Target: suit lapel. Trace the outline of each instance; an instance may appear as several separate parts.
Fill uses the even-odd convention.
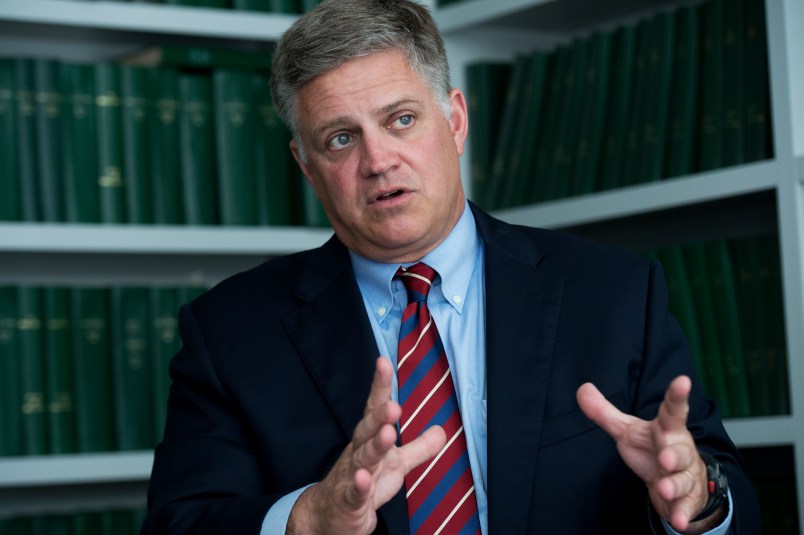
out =
[[[475,210],[475,216],[484,239],[486,280],[487,413],[488,421],[488,485],[489,533],[523,533],[528,531],[528,516],[536,474],[536,465],[543,421],[548,383],[564,283],[562,275],[551,273],[543,253],[531,237],[520,230],[495,220]]]
[[[344,433],[344,441],[349,441],[357,424],[362,417],[373,377],[376,358],[379,354],[346,248],[334,237],[313,255],[303,270],[293,291],[303,304],[284,318],[283,324],[308,372],[317,385]],[[380,508],[381,523],[390,535],[407,535],[407,514],[404,493],[400,492],[388,503]]]

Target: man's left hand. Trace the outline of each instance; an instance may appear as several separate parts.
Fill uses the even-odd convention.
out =
[[[669,386],[655,419],[648,421],[623,413],[608,401],[593,384],[587,383],[581,386],[576,393],[578,402],[585,415],[602,428],[615,440],[619,453],[624,461],[647,485],[652,503],[657,512],[678,531],[692,530],[698,532],[711,528],[705,519],[691,526],[690,521],[704,509],[708,497],[706,467],[699,454],[693,438],[686,425],[689,408],[688,404],[691,382],[687,376],[679,376]]]

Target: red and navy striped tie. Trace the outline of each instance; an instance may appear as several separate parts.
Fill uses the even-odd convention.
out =
[[[480,534],[480,527],[473,481],[464,432],[454,386],[444,348],[427,305],[427,297],[437,273],[427,265],[419,263],[406,269],[400,268],[395,275],[402,280],[407,290],[408,303],[403,312],[399,341],[397,372],[402,415],[400,420],[401,440],[403,445],[413,440],[432,425],[440,425],[446,432],[447,444],[435,458],[411,471],[405,478],[410,534],[424,535],[449,534]]]

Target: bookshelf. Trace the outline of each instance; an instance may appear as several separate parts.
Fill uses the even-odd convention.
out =
[[[795,60],[804,54],[804,5],[796,0],[766,0],[774,146],[774,159],[669,180],[499,211],[496,215],[511,222],[573,231],[590,238],[637,247],[692,237],[700,238],[778,228],[781,246],[791,405],[791,415],[730,420],[725,424],[740,447],[792,446],[796,468],[798,510],[804,512],[804,329],[804,157],[804,64]],[[182,227],[24,223],[0,223],[0,282],[79,282],[211,283],[270,257],[323,244],[332,231],[306,228]],[[55,0],[4,0],[0,5],[0,55],[46,55],[60,59],[92,61],[114,57],[152,42],[223,43],[265,51],[293,21],[292,16],[107,1]],[[616,0],[603,4],[594,0],[467,0],[435,9],[437,20],[445,35],[455,84],[466,90],[465,65],[477,59],[510,59],[514,53],[560,42],[592,28],[606,28],[685,1],[677,0]],[[94,510],[109,506],[142,506],[152,457],[149,451],[40,457],[0,458],[0,517],[46,511]],[[462,159],[464,182],[470,186],[470,153]]]

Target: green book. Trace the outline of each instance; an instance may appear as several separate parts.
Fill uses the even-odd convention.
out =
[[[100,223],[100,201],[97,183],[96,127],[94,98],[94,70],[91,65],[67,63],[62,63],[60,75],[63,98],[63,157],[64,171],[65,217],[67,221],[75,223]]]
[[[733,264],[726,240],[716,240],[705,245],[705,249],[718,331],[721,338],[721,348],[731,413],[731,417],[747,417],[751,415],[751,401],[749,395],[744,348],[740,323],[735,279],[733,271]]]
[[[744,149],[745,161],[749,162],[773,157],[774,152],[772,139],[770,97],[769,84],[767,37],[765,7],[764,0],[743,0],[744,45],[745,107],[744,126],[745,130],[744,141]]]
[[[721,168],[723,160],[724,73],[723,36],[723,12],[724,0],[709,0],[701,6],[701,74],[699,120],[698,124],[700,153],[698,170],[704,171]]]
[[[56,454],[76,452],[75,430],[73,365],[71,312],[70,305],[70,289],[61,287],[43,287],[44,325],[44,352],[46,387],[45,393],[48,421],[49,453]]]
[[[471,195],[473,200],[483,206],[487,205],[487,192],[500,124],[512,67],[511,63],[486,61],[469,64],[466,68],[468,111],[473,124],[469,139],[471,154]]]
[[[151,103],[149,122],[151,189],[154,218],[155,223],[165,225],[180,224],[184,222],[181,189],[179,115],[179,102],[178,73],[175,69],[157,67],[149,70],[149,99]]]
[[[508,84],[506,89],[505,98],[502,108],[503,112],[498,129],[493,135],[499,138],[493,156],[490,174],[490,180],[485,188],[484,199],[478,199],[482,207],[488,210],[492,210],[503,207],[502,200],[510,179],[509,167],[512,159],[512,146],[515,138],[518,116],[518,106],[520,102],[520,93],[524,86],[524,82],[528,72],[528,66],[531,60],[530,56],[520,55],[514,61]]]
[[[215,113],[215,125],[221,222],[225,225],[258,225],[256,185],[253,174],[254,170],[255,154],[253,142],[256,119],[254,108],[251,72],[246,71],[226,70],[221,69],[213,72],[213,97]]]
[[[20,217],[20,184],[18,178],[18,144],[15,92],[15,72],[14,61],[10,59],[0,58],[0,221],[17,221]]]
[[[692,294],[699,325],[703,358],[703,367],[707,373],[704,382],[709,390],[709,395],[718,403],[722,417],[727,418],[734,416],[730,398],[730,392],[726,383],[726,373],[716,315],[715,297],[711,287],[709,267],[707,261],[704,245],[700,243],[687,244],[683,249],[684,261]]]
[[[148,124],[150,101],[148,97],[148,69],[123,65],[120,69],[121,91],[121,120],[122,124],[124,193],[126,219],[129,224],[148,224],[154,222],[150,175],[150,162]]]
[[[699,31],[698,6],[684,6],[676,12],[676,27],[675,50],[673,57],[673,78],[670,96],[670,107],[667,136],[666,155],[663,161],[663,169],[662,174],[664,178],[690,175],[693,171],[695,164],[695,153],[697,136],[696,117],[698,99]]]
[[[45,515],[32,517],[30,535],[73,535],[73,522],[72,515],[66,514],[49,514]]]
[[[38,189],[40,198],[41,220],[51,222],[64,221],[64,197],[62,171],[62,146],[61,138],[62,95],[59,83],[59,63],[51,60],[33,60],[34,75],[36,122],[36,141],[37,167],[39,179]]]
[[[588,87],[586,83],[586,74],[591,53],[591,44],[589,39],[583,39],[573,44],[569,68],[564,83],[564,93],[562,101],[562,120],[555,124],[557,143],[554,147],[548,180],[550,185],[548,195],[550,199],[559,199],[566,198],[573,190],[572,178],[573,172],[575,142],[579,135],[579,126],[586,91]]]
[[[218,47],[191,46],[167,43],[150,46],[127,56],[120,58],[120,62],[125,65],[133,65],[147,67],[169,67],[173,68],[210,71],[216,68],[227,68],[270,71],[271,65],[271,56],[269,52],[265,51],[246,50]]]
[[[279,118],[272,103],[268,78],[260,74],[253,74],[254,101],[257,111],[254,143],[256,160],[254,174],[258,196],[258,224],[283,226],[295,224],[300,218],[293,208],[299,206],[297,165],[292,156],[289,146],[291,135],[289,131]]]
[[[300,4],[302,11],[302,12],[306,12],[312,9],[321,3],[324,0],[300,0]]]
[[[632,102],[627,114],[628,121],[622,151],[622,172],[616,187],[622,187],[636,184],[642,181],[641,156],[643,133],[647,118],[648,100],[654,96],[654,82],[650,77],[649,69],[651,56],[655,52],[654,37],[658,29],[658,15],[647,20],[640,22],[637,27],[636,49],[633,66],[633,73]]]
[[[0,377],[4,381],[0,390],[0,456],[14,456],[23,454],[22,433],[22,414],[20,408],[22,396],[19,379],[20,375],[20,352],[17,329],[18,310],[16,286],[2,285],[0,289]]]
[[[693,293],[685,264],[682,246],[672,246],[659,249],[658,256],[665,272],[669,296],[669,308],[671,312],[678,321],[685,335],[695,370],[708,395],[712,390],[708,383],[708,377],[702,344],[699,319],[696,309]]]
[[[85,452],[108,451],[114,449],[113,406],[111,360],[111,336],[109,324],[109,291],[103,288],[72,288],[71,293],[71,322],[73,326],[76,436],[77,451]]]
[[[590,56],[584,79],[585,89],[582,109],[579,121],[580,125],[573,156],[574,164],[572,179],[572,195],[590,194],[595,188],[595,183],[599,174],[599,168],[602,150],[604,129],[607,116],[607,108],[611,54],[613,38],[612,32],[601,32],[592,36],[590,44]]]
[[[545,82],[544,106],[546,111],[542,128],[551,132],[550,136],[546,134],[538,138],[536,145],[531,150],[534,161],[528,168],[532,178],[528,195],[528,199],[533,202],[541,202],[551,199],[554,174],[555,170],[553,164],[555,160],[554,156],[559,147],[559,124],[562,120],[561,115],[564,110],[564,101],[566,97],[566,79],[571,71],[571,61],[573,49],[570,45],[565,45],[551,52],[548,58],[548,65]]]
[[[125,213],[123,159],[122,125],[120,79],[119,65],[103,62],[94,65],[95,75],[95,97],[97,128],[97,142],[98,174],[97,185],[99,192],[101,223],[122,223],[126,221]]]
[[[537,51],[532,53],[528,63],[529,68],[526,74],[525,86],[522,91],[523,107],[520,111],[522,120],[517,125],[518,132],[513,152],[516,159],[509,168],[510,172],[503,194],[502,202],[508,206],[526,203],[533,188],[534,190],[536,162],[535,154],[540,138],[544,134],[543,127],[545,112],[545,99],[548,71],[550,64],[550,56],[547,52]]]
[[[177,319],[179,304],[178,289],[166,287],[157,287],[149,289],[150,304],[149,313],[151,324],[150,334],[151,348],[151,392],[152,396],[154,435],[158,441],[163,435],[165,425],[167,404],[170,384],[169,369],[169,363],[180,347],[180,341],[178,332]]]
[[[674,13],[663,13],[656,16],[651,34],[651,47],[646,60],[646,75],[651,89],[646,99],[641,128],[638,171],[636,176],[640,182],[658,181],[662,178],[663,164],[666,148],[666,139],[671,88],[673,81],[675,27],[676,19]]]
[[[20,196],[20,207],[21,219],[25,221],[40,221],[40,194],[38,184],[38,169],[36,127],[35,84],[33,60],[21,58],[13,59],[15,66],[15,95],[17,107],[16,114],[17,123],[18,169],[18,180]]]
[[[17,334],[20,368],[19,378],[22,397],[17,406],[21,409],[24,453],[31,455],[40,455],[48,452],[47,435],[47,417],[45,391],[45,362],[43,342],[43,304],[41,287],[21,286],[17,290],[18,306]]]
[[[113,392],[115,413],[116,447],[121,450],[140,450],[149,449],[154,446],[152,412],[150,389],[151,371],[150,365],[151,353],[149,330],[150,323],[149,316],[150,297],[148,289],[137,287],[113,287],[111,291],[111,323]]]
[[[784,301],[783,297],[779,239],[776,233],[757,237],[758,258],[760,263],[759,277],[763,296],[762,316],[766,342],[765,357],[770,385],[772,414],[783,415],[790,414],[790,393],[787,358],[788,360],[785,320]]]
[[[743,26],[743,1],[734,1],[724,2],[723,7],[723,67],[724,80],[722,129],[723,135],[723,156],[722,167],[730,166],[742,163],[745,159],[744,151],[745,147],[745,86],[749,83],[745,78],[745,64],[746,56]]]
[[[766,338],[762,315],[768,312],[763,310],[763,300],[759,269],[760,262],[756,238],[742,238],[729,241],[730,254],[734,260],[734,274],[737,293],[738,308],[747,382],[752,416],[766,416],[772,414],[770,384],[764,353]]]
[[[293,0],[233,0],[233,5],[234,9],[239,10],[256,11],[289,14],[297,13],[296,2]]]
[[[179,124],[182,196],[184,207],[185,223],[192,225],[212,225],[218,222],[216,205],[215,160],[215,142],[212,103],[212,84],[210,76],[205,74],[179,74]]]
[[[637,39],[637,27],[628,25],[621,28],[615,32],[612,53],[612,66],[610,79],[609,96],[607,108],[609,113],[605,128],[602,159],[599,182],[596,183],[595,190],[607,190],[615,188],[623,181],[625,144],[631,110],[633,105],[632,96],[634,88],[633,69]]]

